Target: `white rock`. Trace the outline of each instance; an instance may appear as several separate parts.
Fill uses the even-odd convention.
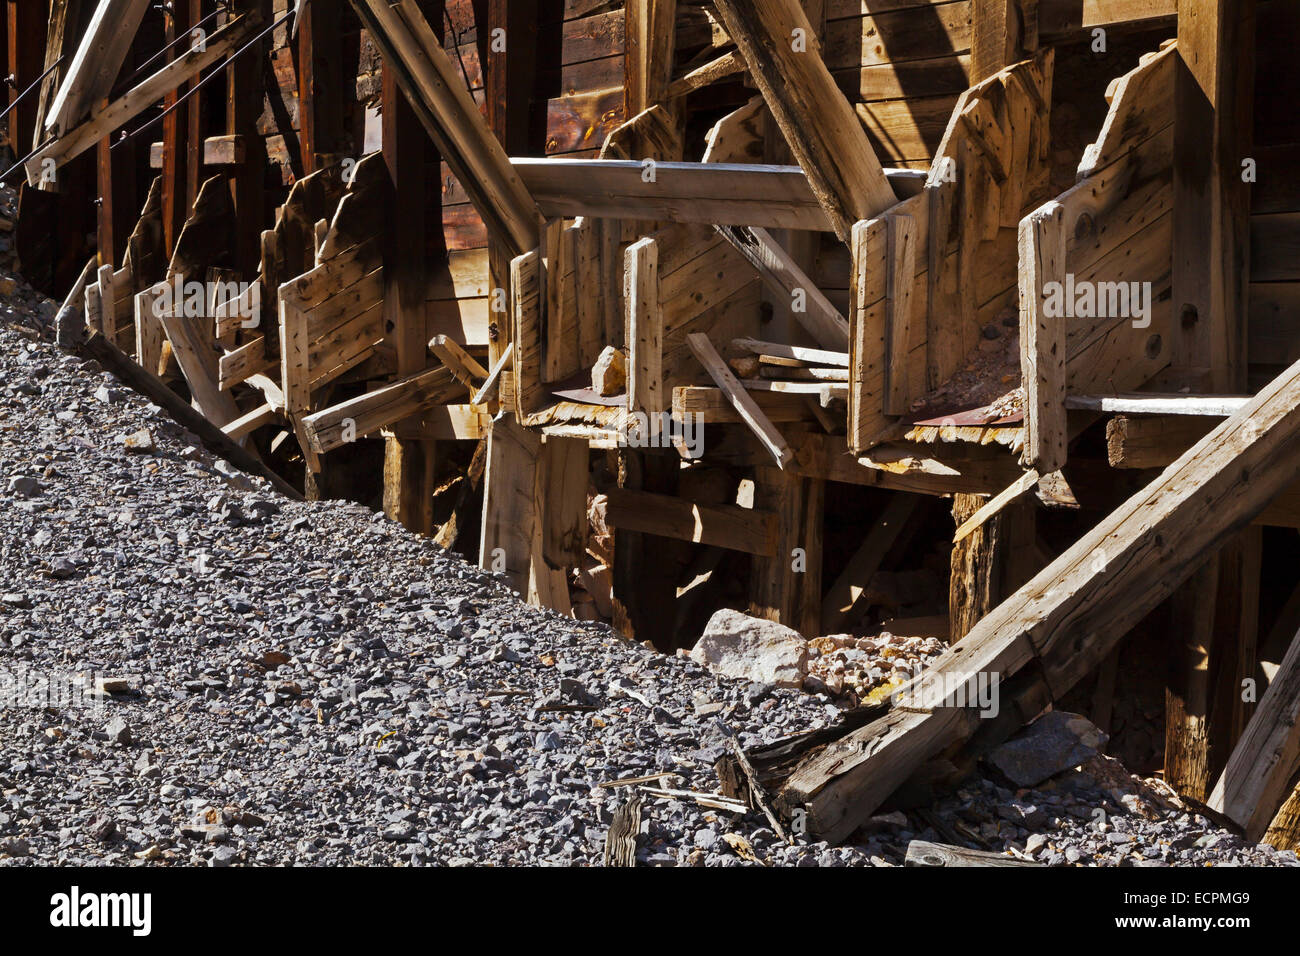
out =
[[[691,660],[719,675],[756,682],[795,688],[800,687],[807,671],[808,653],[807,643],[799,633],[779,623],[758,619],[730,609],[720,609],[710,619],[703,634],[690,653]]]

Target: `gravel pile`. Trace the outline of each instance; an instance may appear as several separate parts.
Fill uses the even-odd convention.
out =
[[[747,746],[835,721],[832,698],[717,678],[683,657],[659,655],[606,629],[527,608],[495,578],[362,507],[340,502],[295,503],[208,454],[192,436],[98,368],[54,348],[45,329],[56,308],[19,283],[0,303],[0,865],[482,864],[598,864],[612,811],[634,791],[602,785],[621,778],[667,774],[659,784],[678,791],[716,791],[713,763],[725,748],[723,721]],[[924,815],[882,814],[848,847],[779,842],[759,814],[737,815],[681,798],[647,795],[638,860],[651,865],[802,865],[898,865],[912,837],[1021,851],[1047,862],[1297,862],[1243,843],[1175,805],[1133,810],[1080,774],[1048,791],[1014,792],[978,778]],[[1105,832],[1081,811],[1106,806]]]

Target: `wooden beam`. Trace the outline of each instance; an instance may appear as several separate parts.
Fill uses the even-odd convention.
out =
[[[1210,711],[1211,707],[1210,664],[1215,638],[1215,612],[1219,573],[1218,557],[1210,557],[1172,597],[1172,620],[1171,635],[1178,646],[1173,669],[1173,678],[1166,691],[1165,781],[1180,794],[1204,802],[1210,783]]]
[[[666,409],[667,396],[663,395],[663,353],[664,317],[660,302],[660,288],[658,247],[654,238],[646,237],[628,247],[625,254],[625,284],[624,305],[626,316],[625,337],[629,350],[627,394],[629,412],[657,413]]]
[[[1019,59],[1020,39],[1019,18],[1014,0],[971,0],[972,33],[970,85],[975,85]]]
[[[1173,365],[1198,382],[1204,374],[1210,391],[1241,391],[1246,384],[1249,229],[1251,185],[1243,181],[1241,162],[1251,155],[1255,43],[1255,0],[1206,0],[1192,4],[1180,4],[1175,82],[1173,244],[1173,304],[1177,321]]]
[[[1207,805],[1229,817],[1245,829],[1247,838],[1253,842],[1261,839],[1277,811],[1289,793],[1291,779],[1300,767],[1300,639],[1293,638],[1276,674],[1266,690],[1209,798]]]
[[[756,510],[733,505],[703,505],[673,496],[613,487],[593,500],[593,513],[603,516],[607,525],[616,528],[770,557],[777,552],[777,516],[774,512]]]
[[[382,149],[388,180],[384,194],[391,210],[391,220],[382,232],[384,268],[383,320],[387,340],[396,350],[397,374],[405,378],[419,374],[427,368],[426,289],[428,267],[426,210],[428,166],[438,161],[419,122],[416,109],[400,87],[395,63],[385,60],[382,84],[383,108]],[[384,483],[385,514],[418,534],[434,533],[433,494],[435,445],[428,442],[385,436]],[[308,140],[304,129],[304,148]]]
[[[764,228],[756,227],[717,226],[717,230],[756,270],[766,285],[786,302],[799,301],[800,308],[791,307],[792,315],[816,341],[826,349],[839,350],[847,347],[849,332],[848,322],[793,259]]]
[[[810,638],[822,633],[820,620],[825,483],[823,479],[805,477],[790,469],[784,471],[769,467],[755,468],[754,508],[775,513],[777,519],[775,553],[770,557],[755,556],[751,562],[749,614],[782,623]]]
[[[1065,463],[1068,451],[1068,427],[1066,409],[1066,319],[1064,315],[1048,315],[1045,306],[1049,296],[1048,284],[1064,282],[1066,245],[1064,207],[1052,201],[1021,221],[1018,234],[1021,327],[1021,380],[1026,393],[1024,464],[1044,474],[1059,470]]]
[[[883,400],[883,412],[889,415],[907,415],[912,402],[926,393],[924,382],[912,382],[909,374],[912,333],[912,293],[916,272],[916,223],[912,216],[900,215],[886,216],[887,237],[885,327],[885,349],[886,357]]]
[[[481,382],[487,379],[489,372],[457,342],[445,335],[437,335],[428,343],[428,347],[453,374],[463,384],[472,391],[480,387],[475,381]]]
[[[516,257],[538,247],[540,240],[540,220],[535,204],[512,167],[505,151],[484,120],[475,101],[423,15],[411,0],[350,0],[362,21],[366,25],[418,117],[487,225],[490,233],[504,243],[509,256]]]
[[[71,63],[63,71],[63,81],[49,108],[45,121],[46,131],[61,135],[72,129],[90,110],[93,105],[108,97],[149,5],[151,0],[99,0]]]
[[[546,393],[541,381],[543,304],[545,283],[544,268],[540,252],[535,250],[513,259],[510,264],[512,327],[512,360],[515,413],[522,418],[539,409],[544,402]]]
[[[850,833],[926,759],[970,736],[982,722],[973,708],[950,706],[955,679],[965,687],[976,674],[999,674],[1005,682],[1036,660],[1040,668],[1023,688],[1028,697],[1010,721],[1032,718],[1047,700],[1059,699],[1103,660],[1125,633],[1194,572],[1197,559],[1248,524],[1274,495],[1300,475],[1300,365],[1296,363],[1165,471],[1161,477],[1102,521],[974,627],[912,685],[909,697],[927,706],[897,710],[832,745],[795,771],[780,798],[785,807],[804,806],[811,833],[833,840]]]
[[[793,457],[793,453],[781,434],[764,414],[747,391],[735,377],[703,333],[689,333],[686,338],[692,352],[710,376],[726,396],[742,420],[749,426],[782,469]]]
[[[326,409],[306,416],[301,420],[304,432],[315,453],[326,453],[352,440],[377,432],[384,427],[408,417],[431,405],[445,404],[464,394],[465,389],[447,369],[439,367],[398,381]]]
[[[761,4],[729,0],[716,0],[716,7],[732,40],[737,44],[763,97],[840,239],[848,244],[853,223],[875,216],[898,202],[857,116],[824,64],[815,30],[797,0],[769,0]]]

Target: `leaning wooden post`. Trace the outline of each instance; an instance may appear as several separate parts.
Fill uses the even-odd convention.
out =
[[[761,4],[741,0],[715,0],[730,38],[736,43],[786,141],[831,220],[834,231],[847,245],[855,222],[874,217],[898,201],[856,113],[835,82],[822,59],[814,28],[797,0],[765,0]]]

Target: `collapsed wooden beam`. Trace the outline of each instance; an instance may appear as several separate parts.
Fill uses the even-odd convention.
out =
[[[975,706],[957,706],[980,681],[997,678],[1003,686],[1033,662],[1037,668],[1015,679],[1023,682],[1016,700],[1001,696],[1001,709],[1016,706],[1011,723],[1031,719],[1047,703],[1062,696],[1103,661],[1121,638],[1195,571],[1202,555],[1211,553],[1257,516],[1275,495],[1300,475],[1300,363],[1295,364],[1168,468],[1156,481],[1123,504],[980,622],[906,689],[907,705],[849,735],[797,769],[779,797],[783,807],[806,809],[810,831],[833,841],[848,835],[927,759],[971,736],[981,723]]]
[[[303,431],[313,451],[323,454],[352,441],[375,432],[433,405],[442,405],[464,394],[465,388],[448,369],[441,367],[414,375],[326,409],[303,417],[301,421]]]
[[[874,217],[898,201],[886,177],[859,119],[832,77],[821,56],[816,33],[798,0],[766,0],[762,3],[716,0],[715,5],[732,40],[736,43],[775,120],[841,240],[848,244],[854,222]]]
[[[745,388],[735,377],[703,333],[689,333],[686,338],[691,351],[725,395],[740,417],[751,429],[782,469],[794,456],[780,432],[763,413]]]
[[[1291,641],[1281,663],[1232,753],[1208,800],[1209,807],[1226,815],[1244,828],[1248,839],[1255,843],[1262,838],[1279,807],[1289,794],[1291,780],[1300,765],[1300,635]]]
[[[848,322],[790,256],[767,231],[759,227],[742,228],[718,226],[717,231],[752,265],[771,290],[786,300],[802,299],[802,308],[791,309],[793,316],[823,348],[834,350],[847,348],[849,333]]]
[[[538,247],[540,239],[540,218],[531,196],[512,167],[503,146],[491,131],[460,76],[423,15],[411,0],[350,0],[381,51],[386,67],[394,70],[398,82],[422,124],[494,236],[503,243],[511,259]]]

